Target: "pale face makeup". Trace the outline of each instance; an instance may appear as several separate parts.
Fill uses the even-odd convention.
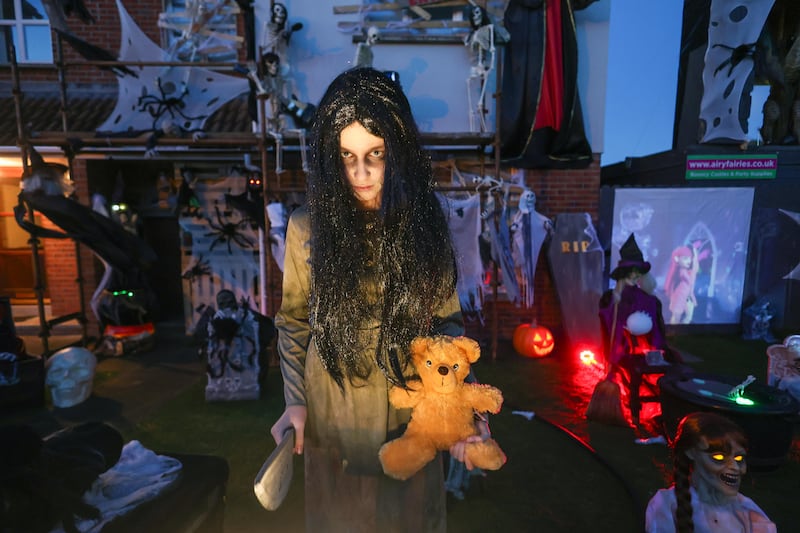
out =
[[[742,476],[747,472],[746,457],[746,452],[741,446],[731,439],[729,440],[730,452],[720,451],[709,451],[707,442],[703,441],[697,448],[687,451],[687,455],[694,461],[694,467],[691,477],[692,484],[697,491],[701,501],[719,504],[736,497],[739,492]]]
[[[371,134],[359,122],[354,122],[342,130],[340,137],[340,153],[344,166],[347,180],[350,185],[357,200],[365,210],[376,210],[380,207],[385,168],[385,143],[383,139]]]

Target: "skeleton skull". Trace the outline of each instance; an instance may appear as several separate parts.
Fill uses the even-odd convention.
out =
[[[285,24],[287,17],[287,11],[286,7],[282,4],[277,2],[273,4],[271,16],[271,21],[275,24],[281,27]]]
[[[483,8],[477,5],[474,5],[471,10],[471,25],[474,30],[488,23],[486,20],[487,18],[486,14]]]
[[[46,383],[50,388],[53,404],[61,408],[74,406],[86,400],[91,393],[96,364],[96,358],[93,353],[83,347],[68,347],[58,351],[49,358],[46,363]]]
[[[380,34],[378,27],[372,26],[368,28],[366,39],[366,43],[371,46],[377,43],[380,37],[379,32]]]

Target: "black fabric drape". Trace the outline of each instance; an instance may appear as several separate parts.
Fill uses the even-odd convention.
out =
[[[511,0],[505,10],[504,24],[511,36],[505,50],[499,130],[501,147],[501,158],[505,164],[521,168],[584,168],[592,162],[592,151],[585,134],[582,112],[577,90],[577,44],[575,26],[572,10],[585,8],[596,0],[561,0],[562,49],[564,86],[562,123],[558,131],[549,127],[534,129],[544,69],[544,52],[547,32],[546,25],[546,0]]]

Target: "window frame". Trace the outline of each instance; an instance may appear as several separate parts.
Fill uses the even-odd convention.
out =
[[[2,41],[0,49],[5,53],[0,58],[1,64],[11,64],[10,51],[6,46],[6,32],[11,31],[11,39],[16,55],[16,62],[20,64],[44,64],[48,65],[53,63],[52,35],[49,18],[43,4],[41,5],[42,13],[42,19],[30,18],[24,18],[22,7],[23,0],[9,0],[13,3],[14,11],[14,18],[0,18],[0,37]],[[46,27],[50,45],[48,49],[48,57],[40,59],[30,59],[30,49],[26,35],[26,29],[31,27]]]

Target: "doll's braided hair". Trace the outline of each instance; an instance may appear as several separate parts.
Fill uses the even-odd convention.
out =
[[[672,448],[674,471],[675,494],[677,503],[675,521],[677,533],[690,533],[694,532],[693,515],[690,492],[690,478],[694,464],[686,452],[700,445],[703,439],[708,445],[708,451],[730,453],[730,440],[734,441],[743,448],[747,449],[747,439],[742,429],[736,424],[725,416],[710,412],[695,412],[687,415],[680,421]]]
[[[430,334],[432,313],[454,293],[456,279],[454,254],[445,217],[434,191],[434,181],[429,154],[422,146],[409,103],[398,82],[371,68],[356,68],[342,73],[330,84],[317,109],[310,137],[310,166],[308,178],[308,207],[311,223],[311,290],[309,318],[313,336],[326,370],[342,386],[344,379],[366,378],[371,367],[363,330],[379,326],[378,343],[372,358],[389,380],[404,385],[404,372],[409,362],[408,346],[415,336]],[[366,212],[359,204],[347,180],[340,145],[340,132],[355,121],[385,142],[385,167],[380,209]]]

